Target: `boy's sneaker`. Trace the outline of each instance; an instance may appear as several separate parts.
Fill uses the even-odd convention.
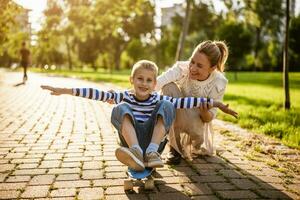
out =
[[[157,152],[148,152],[150,153],[146,153],[144,161],[145,162],[145,166],[151,168],[159,168],[164,166],[164,164],[161,159],[160,154]]]
[[[122,163],[126,165],[130,168],[136,171],[143,171],[145,168],[143,161],[143,156],[141,152],[136,148],[131,148],[121,147],[116,149],[115,154],[118,160]]]

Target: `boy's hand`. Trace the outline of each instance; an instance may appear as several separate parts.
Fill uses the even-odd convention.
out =
[[[46,90],[50,90],[52,92],[49,94],[54,95],[59,95],[64,94],[63,89],[61,88],[57,88],[45,85],[42,85],[41,88]]]
[[[218,107],[219,109],[223,111],[223,112],[231,115],[236,118],[238,118],[238,113],[233,110],[229,108],[229,104],[226,105],[222,103],[220,103],[220,105]]]

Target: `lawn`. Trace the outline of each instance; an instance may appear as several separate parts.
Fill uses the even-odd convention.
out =
[[[282,77],[281,73],[275,72],[241,72],[237,73],[237,81],[233,73],[228,72],[224,75],[228,78],[229,82],[224,98],[224,102],[227,103],[239,113],[239,119],[235,119],[219,112],[217,118],[239,124],[242,127],[258,133],[262,133],[279,139],[288,146],[299,148],[300,146],[300,73],[290,73],[290,86],[291,108],[289,111],[283,110],[284,92],[282,88]],[[51,73],[57,74],[63,76],[70,76],[98,82],[102,81],[106,82],[110,82],[126,88],[130,87],[128,79],[130,73],[128,70],[119,72],[109,73],[104,70],[96,72],[92,71],[77,71],[73,72],[63,71],[52,71]],[[32,71],[42,72],[39,70],[33,69]]]

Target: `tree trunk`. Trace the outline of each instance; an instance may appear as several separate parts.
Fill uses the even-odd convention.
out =
[[[256,41],[255,45],[254,58],[255,58],[254,71],[256,71],[256,69],[258,66],[258,53],[260,46],[260,36],[261,28],[257,27],[256,28]]]
[[[67,34],[66,37],[66,41],[65,39],[67,50],[67,54],[68,62],[68,66],[69,70],[72,70],[73,66],[72,67],[72,62],[70,50],[69,38]]]
[[[190,11],[192,0],[186,0],[186,4],[185,18],[183,20],[182,30],[180,36],[177,48],[175,59],[175,61],[177,61],[181,59],[184,47],[184,44],[188,30],[189,25]]]
[[[290,103],[289,86],[289,79],[288,72],[289,74],[288,63],[288,40],[289,34],[288,36],[289,30],[289,0],[286,0],[286,18],[285,35],[284,51],[283,58],[283,83],[285,95],[285,101],[284,106],[286,110],[289,110],[290,108]]]
[[[114,62],[115,60],[115,68],[118,72],[120,70],[121,66],[120,67],[121,63],[121,56],[122,52],[126,45],[118,45],[116,49],[115,47]]]

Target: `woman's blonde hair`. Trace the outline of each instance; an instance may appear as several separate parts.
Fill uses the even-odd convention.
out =
[[[217,70],[223,72],[225,68],[225,64],[227,60],[228,56],[228,48],[224,41],[214,41],[206,40],[208,41],[201,42],[194,50],[192,57],[198,52],[199,53],[204,53],[208,58],[211,64],[211,67],[216,66],[217,66]]]
[[[133,67],[131,73],[131,77],[135,77],[134,76],[137,70],[141,69],[145,69],[153,71],[155,75],[155,80],[158,74],[158,69],[157,65],[153,62],[148,60],[141,60],[137,62],[133,65]]]

